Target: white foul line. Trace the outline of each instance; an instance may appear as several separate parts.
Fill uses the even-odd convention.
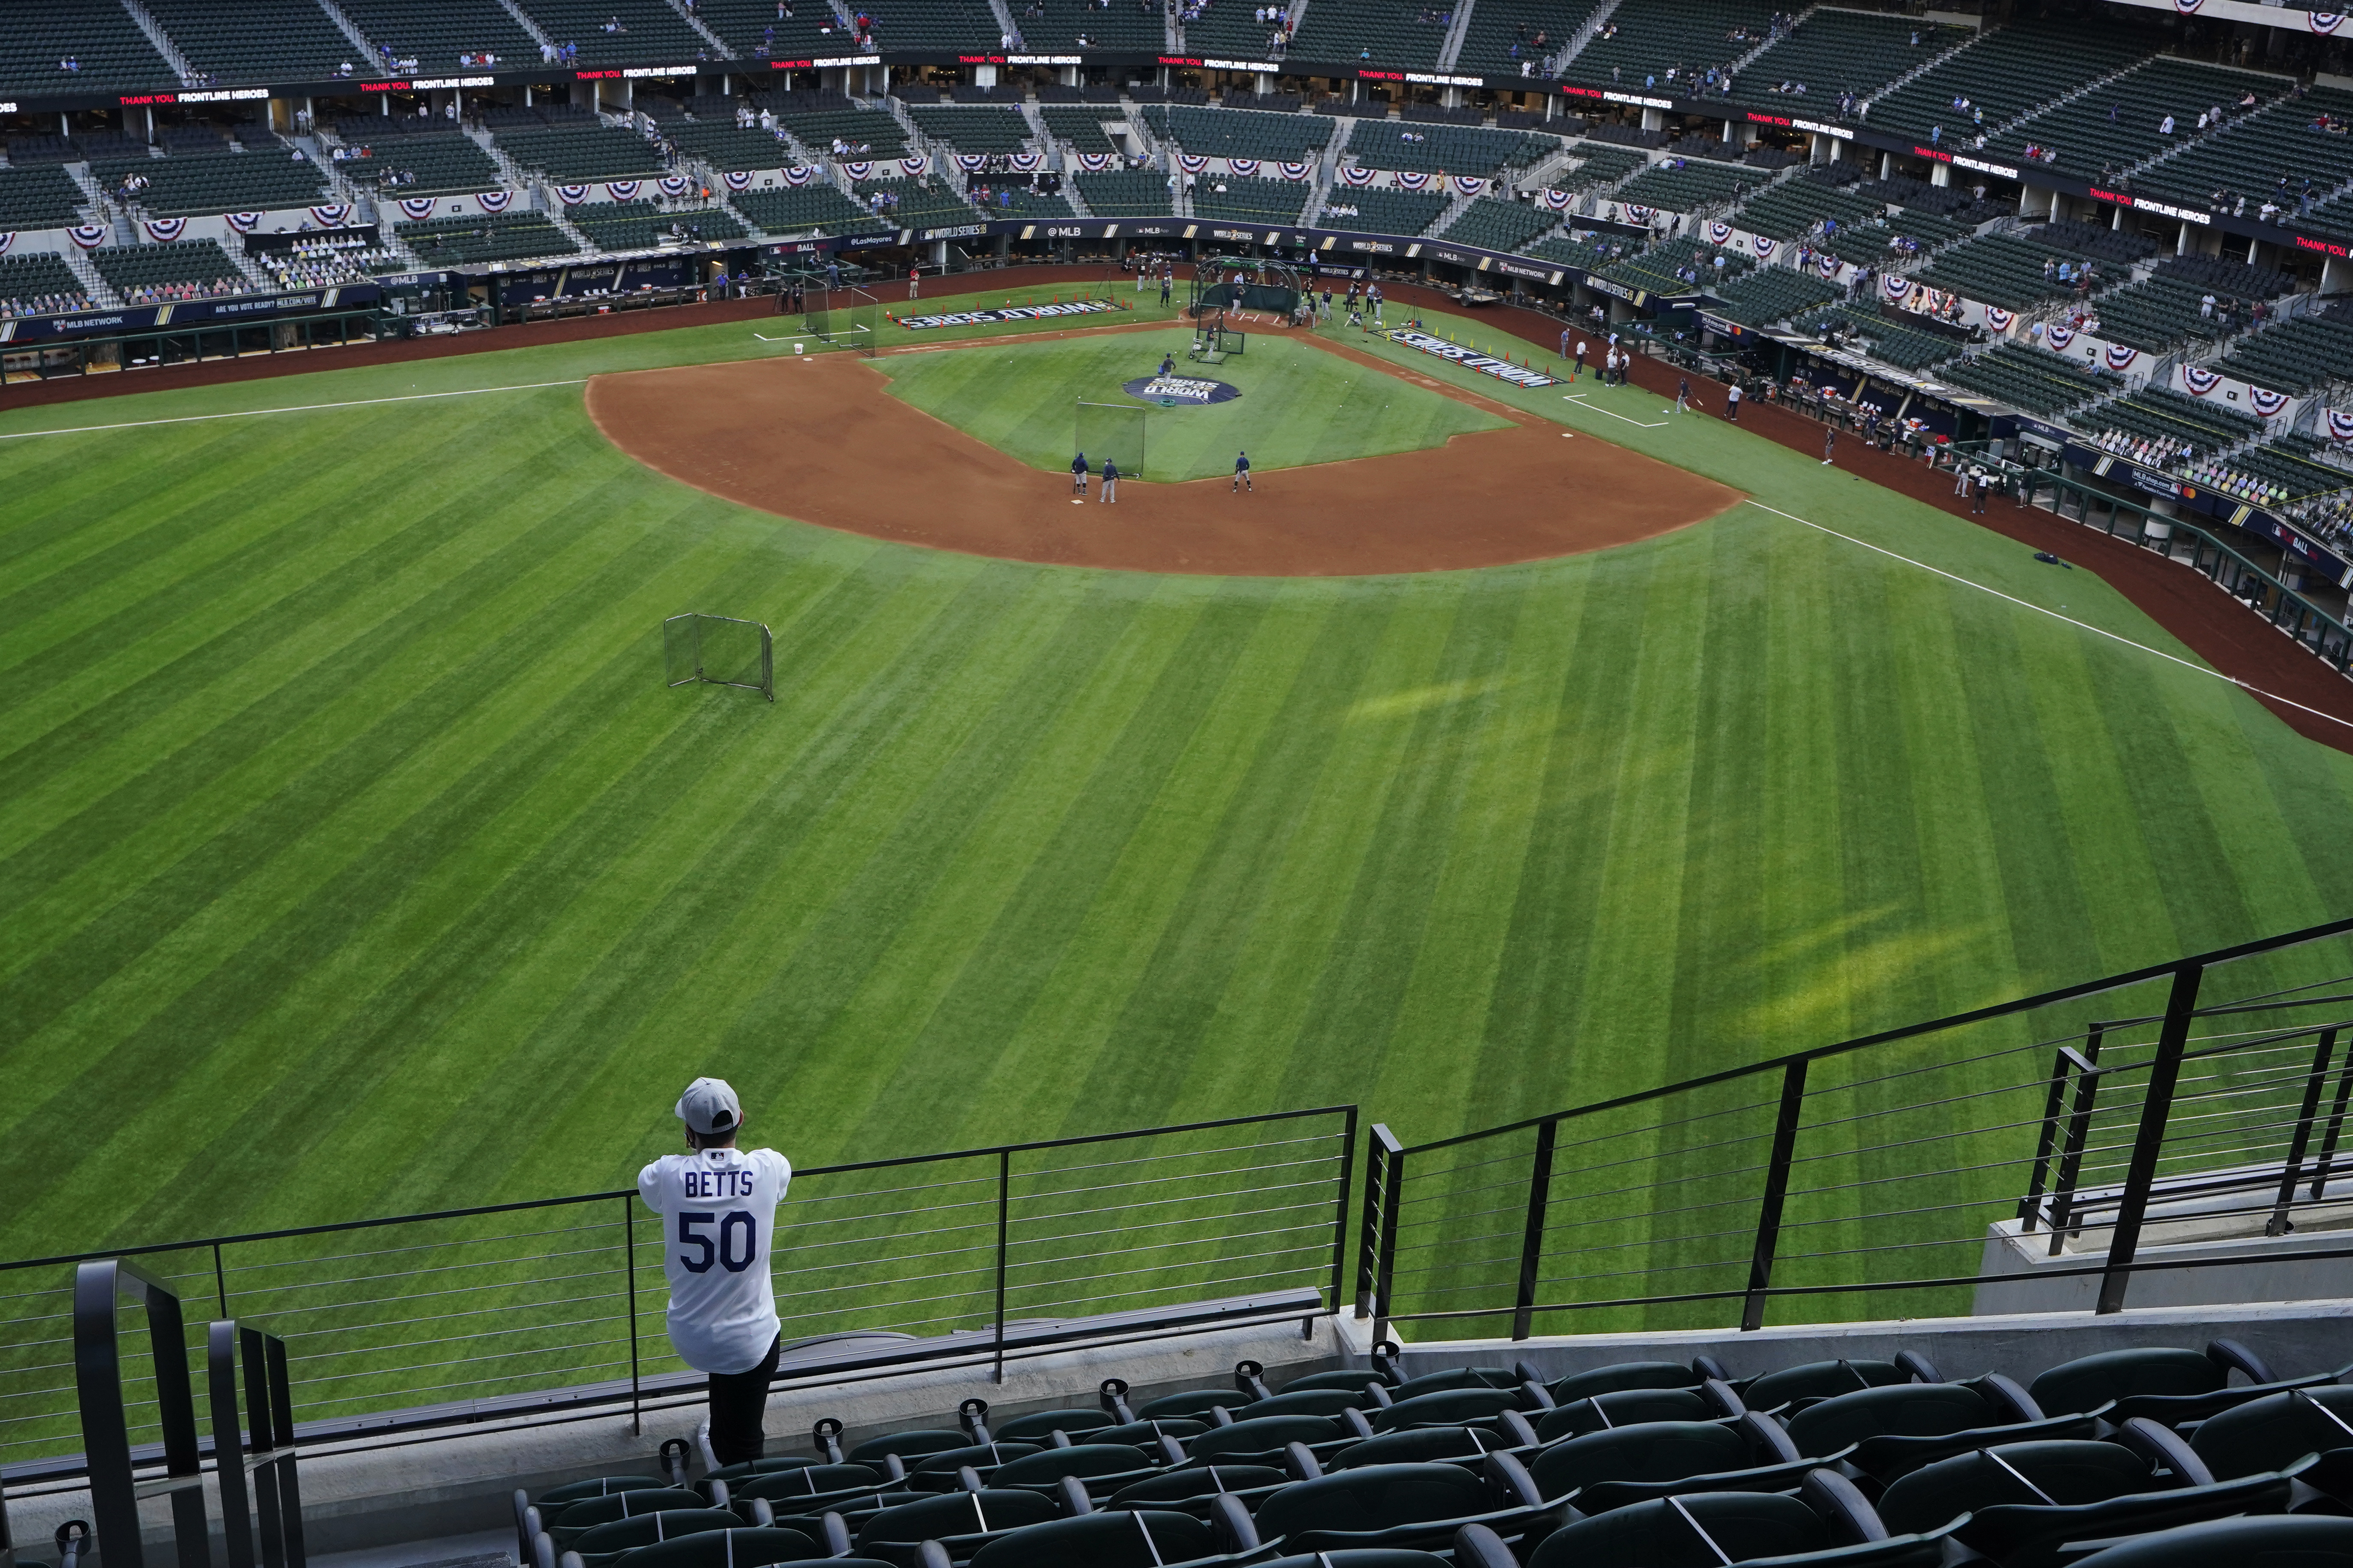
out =
[[[155,419],[89,426],[0,433],[0,440],[73,434],[94,433],[165,425],[334,409],[578,384],[584,384],[586,378],[572,378],[566,380],[340,402]]]
[[[2228,682],[2261,699],[2291,707],[2352,729],[2353,721],[2255,688],[2245,681],[2198,663],[2182,658],[1982,584],[1837,531],[1751,500],[1747,504],[1814,530],[1958,584],[2178,665],[2185,668]]]
[[[1634,420],[1604,408],[1599,408],[1584,401],[1587,395],[1564,395],[1564,400],[1575,401],[1589,411],[1601,413],[1643,428],[1654,428],[1666,427],[1666,422],[1651,423]]]

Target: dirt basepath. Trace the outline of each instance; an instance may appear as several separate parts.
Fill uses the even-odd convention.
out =
[[[1439,448],[1256,473],[1254,490],[1238,493],[1224,477],[1175,484],[1121,483],[1116,504],[1103,504],[1096,487],[1077,505],[1067,475],[1041,472],[887,394],[887,380],[868,363],[845,354],[599,375],[587,387],[587,412],[621,450],[667,475],[730,500],[819,525],[895,542],[1027,562],[1160,573],[1282,576],[1381,574],[1481,567],[1557,557],[1648,538],[1718,514],[1741,499],[1738,492],[1585,435],[1566,438],[1558,426],[1416,375],[1409,379],[1511,417],[1510,428],[1458,435]],[[1386,362],[1335,347],[1333,352],[1396,375]]]

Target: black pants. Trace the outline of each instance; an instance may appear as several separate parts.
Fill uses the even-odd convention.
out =
[[[710,1444],[714,1457],[722,1466],[757,1459],[764,1453],[764,1420],[765,1398],[780,1358],[781,1335],[772,1342],[761,1363],[740,1373],[709,1375]]]

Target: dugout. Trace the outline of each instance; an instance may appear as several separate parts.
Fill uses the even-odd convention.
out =
[[[368,309],[248,322],[210,322],[114,334],[9,345],[0,352],[0,387],[50,380],[373,342],[393,334],[384,314],[372,305]]]

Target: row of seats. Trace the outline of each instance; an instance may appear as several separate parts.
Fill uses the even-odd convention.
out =
[[[584,65],[625,65],[654,60],[689,60],[711,53],[708,43],[664,0],[531,0],[522,8],[557,46],[575,49],[577,62]],[[605,30],[617,22],[621,31]]]
[[[38,164],[28,167],[12,167],[0,171],[0,232],[16,232],[75,226],[82,221],[81,209],[88,200],[81,189],[61,167],[52,164]]]
[[[237,211],[259,211],[306,206],[325,200],[328,192],[318,165],[306,159],[297,161],[284,153],[231,154],[225,151],[219,155],[157,159],[142,158],[94,162],[90,165],[92,180],[102,191],[119,190],[127,175],[135,175],[148,182],[132,199],[148,214],[155,216],[198,216]]]
[[[2278,79],[2224,69],[2200,62],[2161,57],[2147,61],[2091,92],[2017,123],[1992,139],[1990,148],[2008,156],[2018,156],[2031,144],[2057,155],[2041,160],[2045,165],[2081,179],[2097,180],[2105,170],[2122,170],[2198,137],[2200,119],[2217,108],[2236,117],[2235,105],[2251,91],[2266,100],[2276,96],[2284,85]]]
[[[19,94],[111,93],[180,86],[171,67],[118,0],[41,0],[41,4],[11,5],[0,19],[0,98]],[[64,68],[69,58],[76,68]]]
[[[894,226],[952,226],[979,222],[979,215],[949,186],[926,180],[889,177],[855,183],[851,200],[868,211],[874,211],[869,198],[879,194],[889,198],[881,213],[882,220]]]
[[[576,254],[576,246],[543,215],[509,213],[438,218],[396,224],[396,237],[429,267],[450,267]]]
[[[1332,128],[1329,121],[1303,115],[1282,115],[1176,105],[1149,105],[1139,110],[1155,138],[1174,142],[1187,153],[1198,156],[1241,157],[1272,161],[1305,162],[1318,156],[1328,142]]]
[[[1970,36],[1958,28],[1908,17],[1825,8],[1810,13],[1790,33],[1765,49],[1736,74],[1733,102],[1786,112],[1788,100],[1776,90],[1783,84],[1805,84],[1809,99],[1822,100],[1818,116],[1832,118],[1838,95],[1846,92],[1865,100],[1886,83],[1919,67]]]
[[[814,183],[798,187],[763,188],[731,196],[731,205],[762,231],[774,236],[817,231],[827,234],[849,233],[874,226],[871,216],[830,183]]]
[[[729,121],[699,121],[665,124],[662,132],[681,152],[725,173],[777,168],[801,161],[773,132],[740,127]]]
[[[1077,152],[1106,154],[1121,151],[1103,129],[1104,123],[1121,120],[1119,111],[1082,105],[1041,105],[1040,115],[1050,133]]]
[[[1544,133],[1424,122],[1419,124],[1360,118],[1356,122],[1346,149],[1349,160],[1363,167],[1416,172],[1437,172],[1478,177],[1497,177],[1511,169],[1532,166],[1560,150],[1560,141]]]
[[[1567,235],[1556,235],[1540,240],[1526,247],[1525,253],[1537,258],[1588,271],[1597,271],[1623,257],[1613,253],[1612,242],[1599,237],[1578,239]]]
[[[1779,240],[1796,240],[1815,233],[1826,218],[1842,225],[1861,224],[1880,215],[1882,207],[1866,199],[1812,181],[1788,180],[1760,193],[1742,205],[1737,222],[1742,228]]]
[[[1253,1362],[1237,1367],[1233,1388],[1187,1391],[1132,1406],[1120,1379],[1106,1381],[1094,1408],[1050,1409],[992,1424],[985,1401],[965,1400],[954,1426],[896,1431],[843,1448],[839,1421],[818,1422],[811,1453],[721,1467],[690,1481],[682,1442],[665,1447],[665,1475],[599,1476],[513,1500],[522,1560],[576,1568],[740,1568],[818,1560],[917,1568],[1155,1568],[1271,1560],[1306,1568],[1439,1568],[1445,1552],[1459,1568],[1694,1568],[1760,1561],[1849,1568],[1936,1568],[1949,1552],[2015,1568],[2042,1568],[2115,1542],[2240,1517],[2237,1552],[2253,1561],[2316,1564],[2304,1526],[2327,1525],[2336,1554],[2349,1550],[2353,1464],[2353,1391],[2330,1372],[2280,1380],[2245,1346],[2220,1340],[2205,1348],[2106,1352],[2046,1370],[2024,1386],[2000,1373],[1950,1380],[1921,1355],[1818,1363],[1738,1379],[1713,1358],[1616,1364],[1547,1381],[1530,1366],[1456,1368],[1407,1380],[1385,1353],[1370,1368],[1312,1373],[1271,1390]]]
[[[2054,416],[2120,391],[2122,384],[2117,378],[2039,348],[2002,342],[1989,351],[1948,364],[1939,374],[1941,379],[2030,413]]]
[[[697,16],[742,57],[754,59],[764,58],[799,58],[840,52],[841,35],[830,7],[823,3],[795,5],[792,17],[780,16],[775,0],[698,0]]]
[[[1556,174],[1548,180],[1553,188],[1569,191],[1580,191],[1609,186],[1648,165],[1649,160],[1637,150],[1581,141],[1571,145],[1568,152],[1577,162],[1567,171]]]
[[[1460,244],[1496,251],[1513,251],[1559,227],[1559,215],[1537,205],[1482,196],[1471,202],[1437,237]]]
[[[1079,172],[1072,178],[1090,212],[1103,217],[1148,217],[1171,216],[1173,208],[1166,176],[1155,172],[1115,170],[1097,173]]]
[[[2221,195],[2246,198],[2249,216],[2267,196],[2291,205],[2307,178],[2322,192],[2331,191],[2353,175],[2353,151],[2343,135],[2319,129],[2314,122],[2324,115],[2340,122],[2353,118],[2353,91],[2317,86],[2233,121],[2221,132],[2196,142],[2133,174],[2135,190],[2178,202],[2210,205]]]
[[[2102,294],[2094,307],[2098,316],[2097,336],[2158,355],[2186,344],[2211,342],[2221,336],[2224,330],[2214,313],[2202,307],[2208,292],[2197,284],[2160,272],[2145,280]]]
[[[1506,74],[1517,71],[1523,62],[1535,61],[1535,75],[1544,76],[1543,59],[1564,47],[1598,6],[1598,0],[1479,0],[1473,10],[1456,64],[1459,70],[1486,74]]]
[[[1966,346],[1961,341],[1914,328],[1856,306],[1841,304],[1826,310],[1808,310],[1796,318],[1796,324],[1887,364],[1916,374],[1959,355]]]
[[[1766,39],[1777,6],[1767,0],[1661,0],[1613,14],[1609,29],[1595,37],[1565,69],[1566,79],[1597,85],[1635,87],[1654,77],[1663,83],[1670,68],[1679,68],[1679,75],[1727,65]]]
[[[400,135],[358,144],[362,155],[332,165],[347,179],[378,186],[385,198],[491,190],[501,184],[502,176],[494,160],[476,142],[461,132],[435,134]]]
[[[44,252],[0,257],[0,318],[60,313],[89,309],[92,302],[82,282],[59,256]]]
[[[1290,225],[1298,223],[1313,186],[1290,180],[1203,174],[1194,186],[1191,198],[1195,216],[1212,221]]]
[[[2211,401],[2200,401],[2152,384],[2083,413],[2070,420],[2078,427],[2095,434],[2164,444],[2171,454],[2168,459],[2204,458],[2243,441],[2262,429],[2260,419]]]
[[[1675,213],[1688,213],[1715,209],[1746,195],[1762,182],[1762,176],[1750,169],[1702,163],[1684,163],[1679,167],[1671,163],[1655,164],[1624,183],[1613,194],[1613,200]]]
[[[242,0],[235,6],[221,5],[215,0],[145,0],[146,7],[193,68],[220,80],[324,79],[336,74],[337,67],[359,62],[359,51],[313,0]]]
[[[797,140],[817,156],[828,156],[836,141],[859,150],[839,155],[861,159],[885,159],[903,156],[908,149],[899,122],[886,111],[866,109],[804,110],[780,107],[776,116]]]
[[[2330,317],[2306,317],[2274,326],[2243,339],[2211,368],[2272,391],[2301,395],[2336,382],[2353,382],[2353,323]]]
[[[215,240],[205,239],[162,244],[106,247],[88,252],[90,262],[106,282],[130,301],[153,297],[158,290],[192,289],[205,294],[233,293],[250,289],[236,264]]]
[[[1321,0],[1308,7],[1292,44],[1292,52],[1302,58],[1326,61],[1375,61],[1406,68],[1433,69],[1451,26],[1455,5],[1450,0]]]
[[[736,240],[745,237],[745,229],[724,208],[713,206],[670,213],[662,210],[651,201],[636,201],[583,205],[569,211],[567,220],[600,250],[614,251],[654,248],[676,241]]]
[[[976,179],[968,190],[968,199],[973,206],[993,218],[1046,221],[1068,219],[1077,216],[1067,196],[1060,192],[1033,192],[1018,182],[992,186],[985,177]]]
[[[568,184],[656,175],[663,171],[663,158],[644,138],[612,127],[591,123],[539,129],[504,128],[492,133],[495,145],[522,167],[535,171],[558,183]]]
[[[1348,187],[1335,184],[1314,221],[1320,226],[1353,232],[1405,236],[1419,235],[1439,219],[1449,204],[1447,196],[1427,192],[1414,192],[1397,187]]]
[[[1677,238],[1658,244],[1638,256],[1609,268],[1603,275],[1623,284],[1659,293],[1680,294],[1736,277],[1753,262],[1725,248],[1718,248],[1695,238]],[[1698,282],[1682,275],[1687,270],[1695,273]]]
[[[1926,141],[1938,126],[1946,138],[1957,139],[1978,125],[1974,110],[1955,108],[1953,100],[1963,97],[1982,112],[1982,128],[1989,132],[2082,84],[2123,68],[2137,55],[2153,52],[2157,42],[2117,25],[2043,21],[2007,26],[1870,103],[1865,121],[1871,129]]]
[[[1966,298],[2013,310],[2025,310],[2039,301],[2065,293],[2069,286],[2046,274],[2046,261],[2073,259],[2031,241],[2006,235],[1988,235],[1946,249],[1914,276],[1939,289],[1955,290]]]
[[[507,61],[537,60],[538,45],[497,0],[338,0],[338,4],[370,42],[401,60],[415,59],[420,72],[437,73],[459,69],[459,57],[490,52]]]
[[[2190,464],[2184,476],[2198,483],[2255,504],[2279,508],[2353,488],[2353,473],[2316,460],[2292,446],[2277,443],[2250,447],[2225,459]]]
[[[1019,109],[957,105],[954,107],[913,107],[909,112],[920,131],[962,153],[974,154],[1018,153],[1028,148],[1033,134]]]
[[[1710,308],[1715,313],[1754,327],[1763,328],[1838,298],[1841,290],[1818,276],[1788,268],[1769,267],[1759,268],[1719,289],[1710,289],[1715,301]]]

